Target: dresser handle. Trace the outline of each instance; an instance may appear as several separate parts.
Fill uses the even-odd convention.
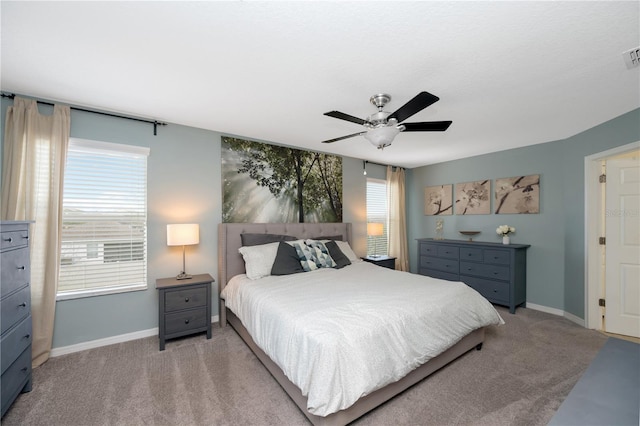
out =
[[[24,373],[28,371],[28,367],[24,367],[20,370]]]
[[[27,306],[26,302],[24,302],[20,304],[19,303],[18,307],[25,307]]]
[[[187,324],[189,324],[189,319],[185,319],[184,323]]]
[[[10,237],[8,238],[7,238],[2,239],[6,242],[12,243],[11,242],[14,240]]]
[[[186,297],[185,300],[186,303],[188,303],[190,299],[188,298],[190,297]]]
[[[18,270],[25,270],[25,266],[24,265],[22,266],[17,267]]]
[[[28,241],[29,237],[27,234],[26,236],[22,236],[23,239],[27,239]]]
[[[23,338],[25,339],[29,339],[31,337],[30,334],[26,334]]]

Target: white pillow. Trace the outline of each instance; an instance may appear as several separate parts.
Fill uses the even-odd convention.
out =
[[[279,242],[275,242],[262,245],[240,247],[239,251],[242,255],[245,262],[245,268],[247,277],[253,280],[268,276],[271,274],[271,270],[277,255]]]
[[[358,256],[354,253],[350,246],[348,242],[336,240],[337,241],[335,241],[339,248],[348,259],[352,262],[354,262],[360,260]]]

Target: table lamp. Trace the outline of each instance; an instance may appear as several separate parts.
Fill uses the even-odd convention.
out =
[[[378,238],[377,237],[384,235],[384,228],[382,223],[367,223],[367,235],[374,237],[375,237],[375,254],[371,256],[374,257],[380,257],[377,253],[377,242]]]
[[[183,267],[181,272],[176,277],[177,280],[189,279],[193,277],[185,273],[185,246],[199,244],[199,224],[167,224],[167,246],[178,246],[182,245],[183,251]]]

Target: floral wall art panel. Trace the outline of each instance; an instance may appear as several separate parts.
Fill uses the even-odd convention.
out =
[[[491,214],[490,203],[490,192],[491,180],[480,180],[480,181],[460,183],[456,184],[456,200],[455,211],[457,215],[487,214]]]
[[[449,184],[445,185],[425,187],[425,202],[424,215],[452,215],[453,207],[453,199],[452,194],[453,184]]]
[[[272,223],[322,222],[342,222],[342,157],[229,137],[222,137],[222,145],[223,223],[245,223],[249,222]]]
[[[540,198],[540,175],[530,175],[507,178],[495,179],[495,214],[537,214],[540,210],[539,206]]]

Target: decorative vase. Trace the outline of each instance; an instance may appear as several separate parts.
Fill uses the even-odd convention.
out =
[[[510,244],[510,237],[508,235],[504,235],[502,239],[502,243],[506,245]]]

